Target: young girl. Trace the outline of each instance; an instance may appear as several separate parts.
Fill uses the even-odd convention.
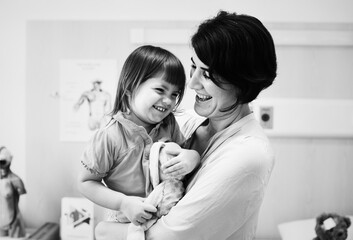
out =
[[[100,206],[113,210],[111,220],[119,221],[122,214],[130,220],[133,224],[138,225],[142,224],[152,217],[151,213],[156,212],[156,208],[152,205],[144,203],[144,199],[152,190],[148,167],[149,153],[152,143],[162,139],[168,139],[179,144],[184,140],[174,117],[173,112],[180,103],[184,93],[186,79],[184,69],[179,59],[168,51],[159,47],[149,46],[141,46],[131,53],[125,62],[119,79],[115,102],[111,120],[106,126],[98,130],[94,135],[83,154],[79,178],[79,191],[86,197]],[[193,150],[189,150],[170,160],[173,166],[167,168],[172,176],[181,176],[191,172],[199,164],[199,154]]]

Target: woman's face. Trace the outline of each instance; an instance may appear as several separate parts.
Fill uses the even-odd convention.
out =
[[[227,112],[221,112],[221,110],[230,106],[234,104],[236,100],[235,88],[230,85],[226,85],[224,89],[217,86],[210,78],[210,74],[208,71],[208,66],[203,63],[197,56],[193,50],[191,61],[192,61],[191,66],[190,79],[188,85],[191,89],[195,90],[196,94],[194,108],[195,112],[201,116],[208,118],[227,116]]]

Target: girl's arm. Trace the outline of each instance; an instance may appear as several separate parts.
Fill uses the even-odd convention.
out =
[[[150,204],[144,203],[144,198],[133,196],[128,196],[124,194],[110,189],[105,186],[102,182],[102,178],[92,173],[88,170],[82,165],[81,166],[78,178],[78,189],[84,196],[100,206],[114,210],[123,212],[126,217],[135,225],[139,225],[145,222],[152,217],[151,212],[156,212],[157,210],[154,206]]]

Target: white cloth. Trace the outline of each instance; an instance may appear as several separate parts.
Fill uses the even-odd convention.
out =
[[[251,114],[213,136],[207,148],[201,156],[201,167],[191,179],[187,187],[185,196],[171,210],[168,215],[162,217],[147,233],[147,239],[169,239],[196,240],[200,239],[221,240],[243,240],[254,239],[260,207],[264,196],[264,192],[274,165],[274,155],[268,139],[265,135],[261,127],[252,114]],[[189,138],[201,123],[203,119],[184,114],[180,119],[179,123],[185,136]]]

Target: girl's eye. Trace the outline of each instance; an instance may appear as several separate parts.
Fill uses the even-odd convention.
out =
[[[164,93],[164,89],[160,88],[156,88],[155,90],[156,92],[161,94]]]
[[[179,92],[175,92],[177,93],[173,93],[172,96],[172,97],[176,99],[177,98],[179,97]]]

